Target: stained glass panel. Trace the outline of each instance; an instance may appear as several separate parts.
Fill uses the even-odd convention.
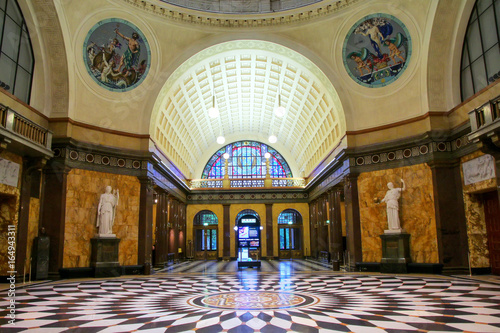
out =
[[[203,210],[195,215],[193,224],[196,225],[200,226],[205,225],[217,225],[218,223],[218,219],[215,213],[212,212],[208,210]]]
[[[244,178],[264,178],[266,175],[266,160],[264,156],[268,151],[271,155],[269,162],[270,174],[271,178],[291,178],[292,174],[287,163],[281,155],[274,149],[262,143],[253,141],[239,141],[228,145],[217,151],[209,160],[203,171],[202,179],[219,179],[224,177],[225,173],[224,169],[225,161],[223,154],[227,152],[229,154],[228,165],[228,176],[233,179]]]
[[[300,214],[300,213],[295,210],[291,209],[285,209],[278,217],[278,224],[302,224],[302,218]]]

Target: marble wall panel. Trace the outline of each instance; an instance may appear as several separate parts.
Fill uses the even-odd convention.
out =
[[[19,174],[19,180],[17,186],[12,186],[0,183],[0,262],[0,271],[0,275],[7,275],[8,267],[8,249],[7,242],[8,238],[7,231],[9,225],[16,225],[16,234],[17,232],[20,191],[20,186],[22,170],[22,157],[7,151],[0,152],[0,157],[16,163],[20,165]]]
[[[0,275],[8,275],[7,272],[11,270],[8,265],[8,245],[8,229],[9,225],[16,225],[16,234],[17,232],[18,218],[18,214],[19,202],[17,197],[10,195],[0,195],[0,262]]]
[[[68,173],[66,203],[66,215],[64,249],[63,267],[67,268],[78,267],[88,267],[90,263],[90,239],[94,237],[97,232],[96,222],[98,205],[101,194],[105,192],[105,187],[109,185],[114,189],[119,189],[120,197],[116,212],[115,222],[113,226],[113,233],[121,239],[119,247],[119,259],[120,265],[137,265],[139,211],[140,193],[140,183],[136,177],[98,172],[78,169],[73,169]]]
[[[382,257],[381,240],[379,236],[388,228],[387,222],[386,203],[380,203],[388,190],[387,183],[392,182],[397,187],[401,187],[401,178],[406,182],[406,189],[399,200],[401,226],[411,235],[410,253],[413,263],[438,263],[439,259],[438,254],[437,235],[433,191],[432,174],[430,167],[424,163],[400,168],[361,173],[358,180],[363,262],[380,262]]]
[[[39,221],[40,205],[40,200],[37,198],[30,198],[29,219],[28,226],[27,253],[28,259],[26,263],[25,268],[27,272],[30,270],[30,266],[33,263],[30,263],[30,259],[32,256],[32,250],[33,242],[34,238],[38,236]]]
[[[487,233],[483,201],[481,193],[487,191],[496,190],[496,179],[488,179],[483,181],[465,186],[463,195],[464,199],[464,204],[467,228],[470,264],[472,268],[479,268],[490,267],[489,254],[487,239]],[[484,153],[478,151],[461,158],[461,164],[471,160],[484,155]],[[463,183],[463,169],[461,165],[461,175]]]

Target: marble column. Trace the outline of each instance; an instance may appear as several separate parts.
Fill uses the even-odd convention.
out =
[[[155,259],[155,264],[163,264],[167,262],[168,244],[167,214],[167,194],[160,190],[158,190],[157,198],[156,211],[156,230]]]
[[[230,224],[230,204],[223,204],[223,259],[226,260],[230,260],[231,255],[230,250],[230,240],[232,232],[231,233]]]
[[[341,203],[340,198],[342,190],[339,188],[335,188],[329,192],[330,224],[330,246],[329,250],[333,259],[337,259],[341,260],[343,257],[342,227],[341,212]]]
[[[310,203],[309,202],[310,220],[310,241],[311,247],[310,251],[310,256],[314,258],[317,258],[317,201],[315,200]]]
[[[20,192],[20,199],[17,236],[16,245],[16,270],[18,276],[24,275],[25,262],[30,260],[31,253],[27,253],[30,207],[30,198],[32,195],[31,190],[33,185],[39,187],[40,183],[34,184],[33,183],[36,173],[39,173],[46,161],[45,159],[32,159],[26,158],[23,160],[22,175],[22,180]],[[29,275],[29,271],[25,273]]]
[[[178,251],[179,243],[179,211],[180,209],[178,200],[174,200],[173,203],[173,228],[174,232],[173,247],[174,258],[177,262],[179,259],[179,255]]]
[[[428,164],[431,168],[433,181],[434,202],[436,215],[436,223],[438,243],[439,262],[444,265],[444,270],[460,270],[466,272],[468,269],[468,250],[466,222],[463,198],[462,180],[460,174],[459,164],[446,164],[433,162]]]
[[[266,210],[266,222],[265,229],[266,227],[267,247],[267,258],[273,259],[274,255],[273,240],[274,240],[273,227],[272,204],[265,204]]]
[[[357,179],[359,175],[355,174],[350,174],[345,177],[344,185],[345,205],[346,225],[347,249],[349,257],[348,268],[349,271],[354,271],[355,269],[356,262],[362,262],[361,234],[360,219],[359,203]]]
[[[49,264],[49,276],[59,276],[59,269],[63,267],[64,236],[65,232],[66,201],[67,183],[67,176],[72,168],[59,163],[53,163],[43,168],[42,195],[41,204],[40,227],[44,227],[47,235],[50,239]]]
[[[138,264],[144,266],[144,274],[148,275],[152,273],[152,241],[153,209],[153,180],[149,177],[138,177],[141,185],[140,190],[139,228],[138,237]]]

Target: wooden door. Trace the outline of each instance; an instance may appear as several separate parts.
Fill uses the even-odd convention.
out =
[[[495,191],[483,194],[484,202],[485,216],[488,239],[488,246],[490,254],[490,262],[492,273],[496,275],[500,275],[500,209],[498,193]]]

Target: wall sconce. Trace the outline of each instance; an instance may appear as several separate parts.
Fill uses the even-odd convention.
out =
[[[263,230],[264,229],[263,226],[260,226],[260,230]]]
[[[234,231],[237,231],[239,229],[237,228],[239,227],[235,226],[233,227]]]

